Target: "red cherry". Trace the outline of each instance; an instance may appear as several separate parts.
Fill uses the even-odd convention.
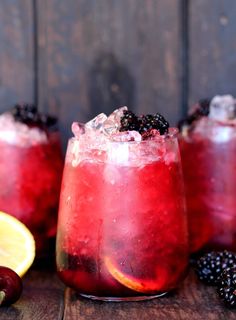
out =
[[[2,266],[0,266],[0,306],[4,306],[12,304],[16,302],[19,298],[22,292],[23,287],[22,285],[22,281],[18,274],[9,268]]]

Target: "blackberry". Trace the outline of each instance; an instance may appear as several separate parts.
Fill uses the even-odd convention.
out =
[[[199,108],[195,111],[199,114],[198,115],[204,116],[208,116],[210,110],[209,110],[211,99],[207,98],[208,99],[203,99],[199,101]]]
[[[218,289],[218,293],[223,302],[229,307],[234,308],[236,307],[236,267],[232,268],[228,268],[224,270],[220,278]]]
[[[123,115],[120,120],[121,128],[120,126],[120,131],[130,131],[132,130],[139,131],[139,126],[138,117],[132,112],[128,110],[125,110],[123,113]]]
[[[232,267],[236,267],[236,254],[226,251],[222,251],[224,252],[211,252],[206,254],[199,259],[197,261],[195,267],[196,272],[199,279],[204,282],[211,285],[217,285],[222,272],[227,268]]]
[[[43,129],[50,128],[50,129],[57,125],[57,118],[44,114],[38,112],[37,107],[33,104],[28,104],[24,103],[26,104],[16,104],[11,111],[12,114],[15,120],[26,124],[30,126],[37,126],[42,128]]]
[[[155,121],[157,126],[154,128],[152,129],[157,129],[159,130],[161,135],[168,132],[169,127],[169,123],[167,122],[163,116],[157,113],[154,116]]]
[[[38,122],[39,120],[39,114],[38,114],[36,106],[32,104],[16,104],[12,110],[12,113],[16,121],[20,121],[26,123],[26,124]]]
[[[139,117],[139,131],[141,134],[146,132],[151,129],[154,129],[159,130],[160,134],[162,135],[168,132],[169,124],[162,115],[161,115],[157,113],[154,115],[150,115],[150,114],[143,116]]]
[[[202,117],[207,116],[208,116],[211,99],[207,98],[205,99],[199,100],[199,101],[196,106],[196,109],[190,114],[185,118],[180,121],[179,120],[178,127],[181,130],[183,126],[188,126],[192,124],[195,121]]]
[[[143,134],[150,130],[155,129],[159,131],[161,135],[162,135],[168,132],[169,124],[162,115],[161,115],[157,113],[154,115],[146,114],[148,115],[143,115],[139,117],[136,116],[133,112],[126,110],[121,118],[120,122],[121,126],[120,127],[120,131],[124,131],[133,130],[137,131],[141,134]]]

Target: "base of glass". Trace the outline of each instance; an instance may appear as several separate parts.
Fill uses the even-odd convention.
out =
[[[167,292],[166,292],[155,295],[149,296],[143,296],[125,297],[107,297],[97,296],[82,294],[80,292],[80,296],[90,299],[99,301],[112,302],[129,302],[142,301],[154,299],[160,297],[161,297],[167,294]]]

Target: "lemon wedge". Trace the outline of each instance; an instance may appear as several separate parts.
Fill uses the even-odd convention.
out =
[[[10,215],[0,211],[0,265],[11,268],[13,270],[21,277],[25,274],[32,264],[34,260],[35,256],[35,242],[33,236],[27,227],[17,219]]]
[[[163,286],[163,283],[159,283],[161,282],[156,280],[158,279],[151,280],[137,279],[129,275],[125,274],[118,269],[109,257],[105,257],[104,261],[107,269],[113,278],[117,280],[119,283],[128,288],[134,291],[142,293],[151,294],[155,293],[161,290]]]

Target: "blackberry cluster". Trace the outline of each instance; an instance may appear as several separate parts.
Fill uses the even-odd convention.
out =
[[[230,307],[236,307],[236,254],[228,251],[224,251],[222,252],[211,252],[206,254],[199,259],[197,261],[195,266],[197,275],[200,280],[208,284],[217,286],[218,293],[220,297],[225,304]]]
[[[224,270],[220,278],[219,286],[218,291],[220,297],[223,301],[228,307],[236,307],[236,267],[232,268],[228,268]]]
[[[120,127],[120,131],[126,131],[133,130],[137,131],[141,134],[145,134],[146,133],[150,130],[154,129],[158,130],[161,135],[168,133],[169,124],[162,115],[161,115],[157,113],[153,115],[150,114],[146,115],[137,116],[132,112],[128,110],[126,110],[121,118],[120,122],[121,126]]]
[[[232,267],[236,267],[236,256],[234,253],[226,251],[222,251],[224,252],[211,252],[206,254],[202,257],[196,262],[196,272],[199,279],[204,282],[211,285],[217,285],[219,281],[219,279],[224,269]]]
[[[120,120],[120,124],[121,124],[120,129],[121,133],[123,131],[133,131],[131,130],[139,131],[139,121],[137,116],[132,112],[128,110],[125,110],[123,113],[123,115]]]
[[[208,99],[203,99],[199,101],[194,112],[189,115],[184,119],[180,121],[179,120],[178,127],[180,129],[185,125],[189,126],[195,121],[204,116],[208,116],[209,112],[210,103],[211,99],[207,98]]]
[[[169,124],[162,115],[161,115],[157,113],[154,115],[150,115],[150,114],[143,116],[139,117],[139,131],[141,134],[148,131],[148,130],[153,129],[159,130],[160,134],[162,135],[166,133],[168,133]]]
[[[15,120],[26,124],[30,126],[35,126],[40,127],[44,129],[49,128],[56,126],[57,122],[57,118],[47,115],[39,113],[36,106],[32,104],[16,104],[12,110],[11,111],[12,114]]]

